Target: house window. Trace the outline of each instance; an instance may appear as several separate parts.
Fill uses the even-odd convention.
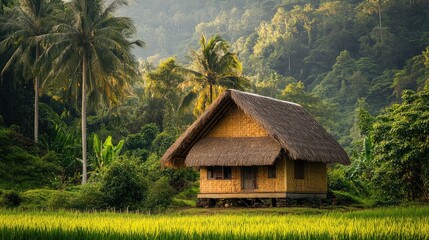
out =
[[[223,167],[223,173],[224,179],[230,179],[232,178],[232,174],[231,167]]]
[[[304,179],[305,167],[305,162],[303,161],[294,161],[294,179]]]
[[[268,166],[268,178],[276,178],[276,165],[271,165],[273,166]]]
[[[216,166],[214,167],[208,167],[207,170],[207,179],[212,180],[232,179],[232,174],[231,167],[228,167]]]

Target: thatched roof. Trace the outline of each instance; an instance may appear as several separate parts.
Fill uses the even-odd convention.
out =
[[[246,166],[269,165],[273,165],[275,160],[279,155],[282,147],[274,140],[270,137],[242,137],[240,138],[205,138],[200,140],[192,147],[187,156],[185,162],[185,166]]]
[[[262,126],[268,133],[271,138],[277,142],[289,157],[294,160],[300,160],[330,163],[338,163],[349,164],[350,160],[345,152],[335,139],[325,131],[303,107],[298,104],[234,90],[228,90],[213,102],[213,103],[206,112],[199,117],[177,140],[166,152],[161,160],[164,165],[177,167],[184,166],[188,154],[193,146],[208,133],[208,132],[233,106],[237,106],[241,110],[248,116],[252,118]]]

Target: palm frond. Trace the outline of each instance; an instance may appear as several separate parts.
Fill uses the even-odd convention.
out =
[[[180,66],[176,66],[174,69],[174,71],[178,73],[183,75],[188,78],[192,78],[194,77],[201,78],[205,76],[200,72],[187,68],[182,67]]]
[[[109,17],[109,16],[114,14],[119,8],[125,5],[126,7],[128,4],[128,0],[114,0],[107,6],[103,12],[100,17],[102,19]]]
[[[186,108],[190,106],[193,101],[197,98],[198,94],[196,92],[192,91],[188,91],[186,95],[182,98],[180,102],[177,110],[179,113],[183,113]]]
[[[3,79],[4,74],[16,60],[20,55],[22,52],[22,48],[21,46],[17,48],[9,59],[6,63],[1,72],[1,78]]]
[[[248,79],[244,77],[234,76],[226,76],[219,80],[218,84],[220,84],[218,85],[230,89],[244,90],[251,87],[250,83]]]
[[[136,41],[132,41],[131,44],[131,45],[135,45],[141,48],[145,47],[145,42],[141,40],[134,40]]]

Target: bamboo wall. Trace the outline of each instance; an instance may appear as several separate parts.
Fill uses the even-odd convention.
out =
[[[262,166],[258,167],[257,178],[257,189],[246,191],[257,192],[280,192],[303,193],[327,193],[327,185],[326,164],[320,163],[306,162],[304,178],[303,180],[294,179],[294,166],[292,161],[285,158],[277,160],[276,178],[268,178],[268,166]],[[206,137],[259,137],[268,136],[268,134],[256,121],[249,117],[242,111],[234,106],[210,131]],[[241,167],[232,167],[232,179],[224,180],[207,180],[207,168],[201,166],[200,171],[200,193],[243,193],[241,177]]]
[[[234,193],[247,192],[242,190],[241,171],[241,167],[232,167],[232,179],[224,180],[208,180],[207,175],[207,167],[200,167],[200,193]],[[279,159],[277,163],[276,172],[276,178],[268,178],[268,166],[259,166],[257,173],[257,189],[251,190],[246,190],[252,192],[285,192],[286,190],[285,159]]]
[[[240,192],[241,190],[241,172],[239,167],[232,167],[232,179],[224,180],[208,180],[207,175],[207,168],[205,167],[201,167],[200,170],[200,193],[231,193]]]
[[[257,180],[257,184],[258,190],[257,188],[256,192],[285,192],[286,190],[286,184],[285,163],[284,159],[278,159],[276,162],[276,178],[268,178],[268,166],[262,166],[258,167]]]
[[[294,161],[283,158],[277,161],[276,178],[268,178],[268,166],[259,166],[257,174],[257,189],[249,191],[253,192],[278,192],[301,193],[327,193],[327,180],[326,163],[305,162],[304,179],[294,179]],[[241,189],[241,167],[232,167],[232,179],[226,180],[207,180],[207,168],[203,167],[200,170],[200,193],[235,193],[246,192]]]
[[[287,192],[294,193],[327,193],[327,174],[326,163],[312,162],[305,162],[304,175],[304,179],[294,179],[294,161],[289,159],[286,162],[286,170],[287,180],[286,184]]]
[[[241,110],[235,107],[229,111],[210,131],[207,135],[207,137],[257,137],[268,136],[268,133],[253,119],[249,117]]]

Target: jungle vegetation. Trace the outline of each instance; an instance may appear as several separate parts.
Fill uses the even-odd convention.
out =
[[[382,203],[429,199],[429,4],[423,0],[324,0],[202,1],[188,0],[138,1],[70,0],[2,0],[0,4],[0,205],[34,207],[49,206],[72,201],[82,204],[73,208],[100,208],[163,209],[172,205],[191,205],[196,192],[197,173],[189,169],[161,169],[159,159],[170,145],[221,92],[229,87],[302,104],[340,143],[352,159],[351,166],[329,166],[329,190],[332,195],[358,203]],[[117,199],[117,194],[123,194],[125,198]]]

